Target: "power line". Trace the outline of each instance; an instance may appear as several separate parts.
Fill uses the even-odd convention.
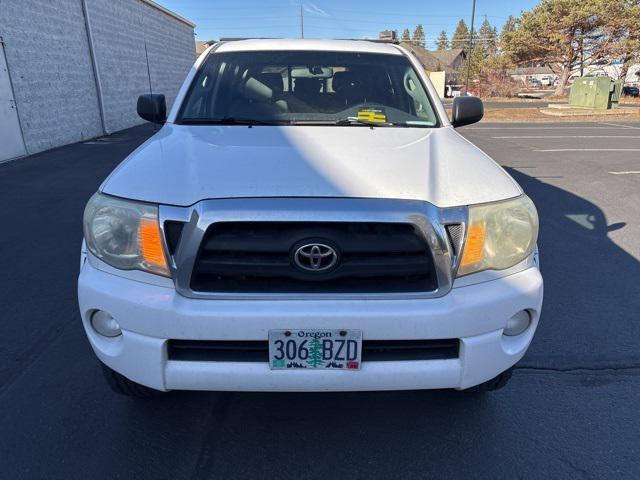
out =
[[[288,25],[283,25],[259,26],[231,27],[227,28],[227,27],[220,28],[219,26],[211,27],[209,29],[215,30],[219,32],[225,32],[232,31],[237,32],[241,31],[245,32],[255,30],[263,30],[286,29],[296,29],[299,33],[299,26],[296,22]]]
[[[327,16],[307,15],[307,22],[311,20],[326,21],[332,22],[340,20],[349,22],[384,25],[391,23],[397,23],[399,22],[406,23],[401,20],[395,20],[391,22],[384,20],[380,20],[364,19],[359,16],[357,17],[331,15]],[[232,20],[243,21],[249,19],[261,20],[268,19],[300,18],[300,14],[290,14],[286,15],[241,16],[232,16],[198,17],[198,27],[206,24],[201,21],[217,21]],[[421,15],[416,14],[412,15],[403,15],[401,16],[408,19],[407,23],[420,23],[424,26],[453,26],[452,22],[441,23],[423,22],[416,22],[416,17]],[[460,19],[458,15],[446,16],[442,15],[436,16],[424,14],[425,17],[440,17],[445,18]],[[498,18],[509,18],[507,17],[497,17],[484,14],[483,17]],[[371,14],[363,13],[363,15],[379,15],[377,14]]]
[[[412,12],[414,13],[406,12],[402,13],[394,12],[381,12],[377,10],[374,12],[365,12],[357,10],[340,9],[332,8],[330,9],[325,9],[332,12],[355,13],[361,15],[376,15],[393,16],[397,16],[415,19],[415,17],[423,16],[426,17],[432,17],[453,18],[460,19],[462,15],[452,14],[439,14],[435,15],[428,12]],[[495,18],[507,19],[509,16],[493,15],[487,15],[488,17]]]
[[[210,21],[233,20],[242,21],[249,19],[262,19],[260,20],[270,19],[293,18],[298,19],[299,17],[296,13],[291,15],[274,15],[252,16],[245,16],[215,17],[198,17],[198,22],[197,26],[201,26],[201,20]]]
[[[379,21],[369,20],[353,19],[349,19],[342,17],[338,17],[332,16],[330,17],[308,17],[307,21],[308,20],[317,21],[324,21],[333,22],[339,19],[345,21],[349,21],[360,24],[365,24],[384,25],[388,26],[390,22],[383,20]],[[435,23],[427,22],[429,23],[421,22],[423,23],[418,22],[424,27],[440,27],[444,26],[449,27],[453,25],[452,23]]]

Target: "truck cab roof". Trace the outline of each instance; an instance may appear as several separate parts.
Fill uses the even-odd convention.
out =
[[[382,54],[399,55],[403,54],[401,48],[395,44],[362,40],[335,40],[313,39],[240,39],[230,41],[222,40],[218,45],[216,52],[262,51],[326,51],[349,52],[375,53]]]

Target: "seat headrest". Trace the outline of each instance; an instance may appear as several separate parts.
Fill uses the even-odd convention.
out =
[[[332,87],[335,92],[349,88],[359,87],[357,86],[362,83],[359,77],[359,75],[354,72],[345,71],[343,72],[336,72],[333,77]]]
[[[275,95],[281,94],[283,91],[283,79],[281,74],[276,72],[270,72],[266,73],[261,73],[255,76],[256,79],[267,86],[272,90]]]
[[[262,101],[270,101],[273,97],[273,90],[262,82],[251,76],[245,83],[243,92],[245,98],[249,100]]]

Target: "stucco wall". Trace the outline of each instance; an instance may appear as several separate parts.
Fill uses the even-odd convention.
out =
[[[0,34],[3,39],[28,154],[104,134],[88,38],[81,0],[0,0]],[[166,94],[169,108],[194,59],[195,46],[193,27],[140,0],[86,0],[99,78],[102,90],[106,131],[110,133],[142,123],[136,112],[137,95],[149,91],[145,46],[146,39],[153,91]]]

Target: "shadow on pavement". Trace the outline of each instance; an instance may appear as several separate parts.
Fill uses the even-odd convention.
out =
[[[575,368],[640,367],[640,352],[637,345],[640,334],[640,323],[634,321],[640,308],[640,288],[637,283],[640,278],[640,262],[613,242],[608,236],[609,232],[625,228],[626,222],[609,224],[602,210],[590,201],[513,169],[507,169],[536,204],[540,218],[539,245],[542,271],[545,283],[545,295],[541,321],[532,346],[521,365],[568,369]],[[637,221],[638,212],[628,212],[627,221]]]
[[[134,401],[111,394],[101,376],[99,366],[86,341],[76,312],[75,283],[81,236],[81,215],[84,203],[115,164],[151,132],[140,129],[105,151],[101,145],[86,145],[51,153],[0,167],[1,223],[6,226],[0,238],[0,247],[10,261],[4,261],[0,297],[3,311],[0,329],[0,478],[151,478],[155,479],[270,478],[559,478],[596,477],[638,478],[638,391],[637,374],[640,330],[639,262],[607,238],[608,231],[625,225],[610,225],[596,204],[513,170],[509,171],[537,204],[541,219],[540,249],[545,285],[545,301],[540,328],[529,353],[507,388],[478,398],[455,391],[299,394],[175,392],[153,401]],[[630,212],[628,221],[637,221],[637,212]],[[559,371],[581,368],[581,373]]]
[[[197,404],[202,423],[202,437],[192,478],[388,478],[572,478],[584,476],[605,476],[613,470],[633,476],[638,469],[633,458],[633,428],[610,428],[614,425],[624,425],[638,398],[637,382],[630,387],[625,372],[639,366],[637,354],[638,323],[632,320],[640,307],[635,283],[640,276],[639,262],[607,238],[610,231],[625,227],[624,222],[609,226],[603,212],[590,201],[510,169],[511,173],[537,204],[541,219],[540,245],[546,294],[542,322],[533,348],[506,389],[478,398],[461,392],[440,391],[289,394],[281,393],[175,393],[160,401],[162,409]],[[157,421],[152,409],[130,404],[120,415],[132,421],[143,414],[151,424]],[[601,450],[603,443],[622,450],[607,456]],[[571,369],[584,369],[575,375]],[[203,412],[203,402],[210,404]]]

